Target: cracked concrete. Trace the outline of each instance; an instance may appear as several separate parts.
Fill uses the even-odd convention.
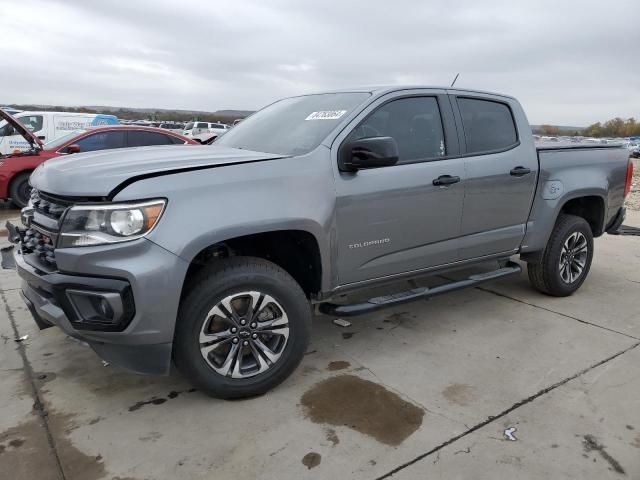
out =
[[[0,479],[128,479],[381,478],[640,478],[640,412],[637,399],[640,394],[640,251],[637,237],[606,237],[596,240],[596,255],[589,279],[577,294],[567,299],[551,299],[529,289],[524,276],[353,319],[347,335],[327,317],[315,318],[313,342],[298,371],[277,389],[260,398],[229,402],[213,400],[193,390],[177,373],[169,377],[143,377],[103,365],[89,348],[63,335],[55,328],[39,332],[18,295],[19,282],[13,271],[0,272]],[[340,408],[310,419],[304,397],[331,403],[331,391],[322,392],[323,385],[334,385],[340,377],[354,378],[353,385],[366,385],[395,416],[406,408],[413,426],[389,441],[375,425],[385,425],[383,416],[370,426],[360,413],[370,406],[366,395],[340,395]],[[515,427],[515,441],[506,440],[504,430]],[[631,212],[629,224],[640,225],[640,214]],[[13,338],[30,335],[26,342],[16,343]],[[368,414],[373,419],[381,411],[372,407]]]

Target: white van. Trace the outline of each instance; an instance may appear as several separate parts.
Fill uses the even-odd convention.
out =
[[[85,129],[93,126],[118,124],[118,119],[114,115],[56,112],[21,112],[14,115],[17,120],[25,126],[44,143],[54,140],[78,129]],[[0,155],[12,153],[17,150],[29,150],[29,144],[23,137],[15,132],[13,128],[3,120],[0,124]]]
[[[195,137],[201,134],[210,133],[214,133],[218,136],[226,132],[230,128],[228,125],[220,123],[200,122],[190,122],[185,125],[183,133],[184,136],[191,137]]]

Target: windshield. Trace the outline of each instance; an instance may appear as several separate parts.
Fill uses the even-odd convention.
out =
[[[48,142],[44,144],[43,149],[54,149],[62,145],[76,136],[87,131],[83,129],[78,129],[80,130],[75,130],[63,136]]]
[[[283,99],[255,113],[231,129],[223,136],[216,140],[215,144],[230,147],[283,155],[303,155],[316,148],[326,137],[354,108],[362,103],[371,94],[363,92],[337,93],[312,95]]]
[[[189,130],[193,129],[194,125],[194,123],[192,122],[190,122],[186,124],[184,128],[185,130]]]

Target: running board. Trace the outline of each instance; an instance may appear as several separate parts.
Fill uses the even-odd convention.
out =
[[[620,225],[615,231],[606,232],[612,235],[618,235],[625,236],[623,235],[636,236],[640,236],[640,228],[623,225]]]
[[[506,276],[520,273],[522,269],[519,264],[509,261],[503,267],[493,271],[472,275],[465,279],[456,281],[435,287],[422,287],[390,295],[375,297],[361,303],[347,304],[343,304],[323,303],[319,305],[319,310],[324,314],[335,316],[346,317],[359,315],[418,300],[427,299],[437,295],[475,286],[484,282],[501,278]]]

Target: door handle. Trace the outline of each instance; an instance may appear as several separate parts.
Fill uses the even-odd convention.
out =
[[[520,177],[528,174],[532,171],[530,169],[525,167],[519,166],[516,167],[512,169],[511,168],[510,174],[511,176]]]
[[[460,182],[460,176],[442,175],[435,179],[432,182],[434,186],[444,186],[454,184]]]

